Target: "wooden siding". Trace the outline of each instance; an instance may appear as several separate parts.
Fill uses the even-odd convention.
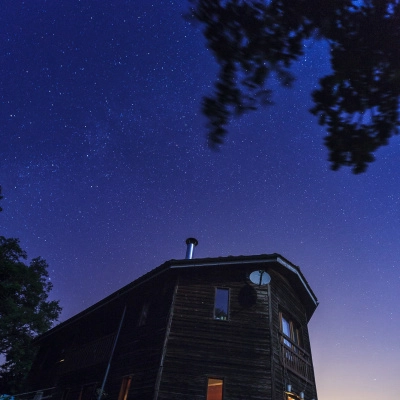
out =
[[[110,398],[117,399],[123,377],[128,375],[132,376],[128,399],[153,399],[156,381],[159,370],[168,321],[169,313],[175,286],[175,278],[171,276],[152,281],[145,285],[139,290],[132,294],[128,302],[128,310],[114,359],[110,369],[110,378],[106,386]],[[144,326],[138,326],[142,307],[145,303],[149,304],[148,314]]]
[[[68,372],[88,367],[107,361],[110,356],[112,347],[116,337],[115,333],[104,337],[75,348],[68,349],[63,356],[64,358],[59,361],[60,365],[60,374],[64,374]]]
[[[171,279],[155,280],[143,285],[135,291],[128,293],[101,307],[83,318],[77,320],[50,335],[41,342],[38,356],[31,374],[32,389],[57,386],[57,390],[53,394],[53,400],[61,399],[64,393],[68,390],[67,400],[78,400],[81,389],[89,384],[96,384],[97,389],[101,387],[125,304],[127,309],[110,368],[105,390],[110,399],[117,399],[123,377],[131,374],[132,380],[128,398],[153,399],[154,384],[158,371],[165,335],[165,331],[175,282]],[[144,326],[138,326],[141,308],[145,302],[149,303],[148,314]]]
[[[248,267],[223,267],[216,269],[204,268],[194,274],[190,272],[181,272],[173,314],[173,320],[167,346],[164,371],[161,383],[159,399],[171,399],[171,394],[176,399],[186,399],[189,392],[193,398],[205,399],[207,376],[223,378],[225,398],[234,400],[243,398],[264,399],[271,390],[269,325],[267,288],[250,286],[247,279]],[[213,319],[215,288],[230,288],[230,307],[228,320],[217,320]]]
[[[306,312],[302,303],[288,281],[276,271],[270,271],[271,278],[271,292],[273,331],[273,362],[275,374],[276,396],[273,400],[281,400],[283,391],[284,392],[288,384],[292,384],[292,392],[299,394],[302,390],[305,394],[305,398],[312,398],[317,399],[314,373],[312,363],[310,342],[308,332]],[[308,354],[309,368],[307,371],[307,375],[302,377],[301,374],[295,372],[292,367],[288,369],[283,358],[281,340],[282,336],[279,317],[279,312],[284,312],[294,320],[300,328],[303,350]]]
[[[275,265],[267,270],[272,279],[270,284],[262,286],[253,284],[247,279],[250,272],[266,266],[236,264],[229,266],[211,266],[170,269],[107,303],[49,335],[43,340],[31,375],[36,389],[57,386],[53,399],[58,400],[68,390],[68,396],[62,400],[77,400],[83,387],[100,388],[125,304],[127,308],[105,387],[108,400],[117,400],[123,377],[132,376],[128,400],[177,400],[190,399],[205,400],[208,377],[224,379],[224,400],[250,399],[255,400],[282,400],[287,384],[291,384],[295,393],[305,392],[305,399],[317,399],[305,307],[289,280],[279,273],[281,266]],[[306,354],[309,361],[307,372],[302,372],[302,364],[290,365],[282,358],[282,335],[279,318],[279,312],[285,312],[295,320],[301,331],[302,347],[299,353]],[[229,288],[229,318],[225,320],[214,320],[214,301],[216,288]],[[138,326],[143,304],[150,304],[144,325]]]

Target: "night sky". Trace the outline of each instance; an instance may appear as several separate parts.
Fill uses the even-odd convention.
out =
[[[321,303],[309,324],[319,400],[373,400],[398,397],[400,368],[400,188],[400,138],[391,139],[390,144],[376,153],[376,160],[363,175],[353,175],[349,169],[331,172],[323,142],[325,133],[308,110],[311,106],[310,92],[330,67],[324,42],[308,43],[304,58],[292,68],[297,78],[293,89],[284,89],[272,81],[275,105],[233,121],[220,152],[207,148],[205,120],[200,111],[201,97],[210,94],[218,67],[205,46],[200,29],[181,17],[188,7],[187,1],[3,0],[0,18],[0,180],[4,197],[0,219],[1,235],[18,238],[30,257],[42,256],[48,263],[53,289],[51,299],[59,299],[63,310],[61,322],[170,259],[185,258],[185,238],[192,236],[200,240],[193,257],[279,253],[300,267]]]

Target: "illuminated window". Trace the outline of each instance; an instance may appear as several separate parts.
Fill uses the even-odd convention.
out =
[[[208,378],[207,393],[207,395],[206,400],[222,400],[223,398],[223,381],[222,379],[212,378]]]
[[[123,378],[119,394],[118,399],[119,400],[126,400],[128,395],[129,390],[131,383],[132,377],[130,376],[128,376]]]
[[[217,288],[215,292],[214,316],[214,319],[221,320],[227,320],[229,315],[229,289],[221,288]]]
[[[286,396],[285,399],[288,400],[302,400],[302,399],[299,395],[292,393],[285,392]]]

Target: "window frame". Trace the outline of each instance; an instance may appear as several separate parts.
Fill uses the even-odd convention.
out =
[[[230,288],[224,287],[215,287],[214,296],[213,317],[214,320],[223,321],[229,321],[230,319]],[[216,314],[217,308],[218,292],[221,291],[227,292],[227,297],[225,306],[226,310],[226,311],[223,309],[219,309],[223,312],[227,314],[225,318],[221,317],[218,317]]]
[[[292,347],[292,342],[298,347],[303,348],[303,335],[302,331],[301,326],[291,315],[283,311],[279,312],[280,331],[284,338],[284,342],[288,347]],[[283,322],[284,321],[289,325],[289,334],[288,336],[284,329]],[[289,338],[291,342],[287,341],[285,337]]]
[[[210,380],[220,381],[222,386],[222,388],[220,398],[214,400],[222,400],[224,399],[225,384],[225,380],[224,378],[219,376],[219,377],[213,375],[211,376],[207,376],[206,387],[206,400],[213,400],[215,399],[209,396],[211,396],[211,393],[209,392],[210,384]]]
[[[127,399],[132,381],[132,375],[122,376],[122,380],[119,393],[118,396],[118,400],[127,400]]]
[[[86,400],[87,398],[91,398],[96,394],[97,382],[92,382],[94,383],[83,384],[80,388],[79,397],[78,395],[78,400]]]
[[[150,303],[149,301],[145,301],[142,306],[137,326],[140,327],[146,325],[147,322],[150,305]]]
[[[71,392],[71,388],[69,387],[67,388],[65,388],[62,393],[61,400],[67,400],[69,397]]]
[[[292,392],[285,392],[285,400],[301,400],[301,397],[298,395]]]
[[[305,337],[306,332],[306,328],[305,324],[304,327],[292,318],[290,314],[283,311],[279,311],[280,325],[280,329],[279,331],[281,352],[281,362],[283,366],[295,374],[308,382],[312,382],[312,366],[311,355],[304,347],[304,343],[306,343],[307,337]],[[285,320],[290,329],[290,337],[286,334],[283,328],[283,320]],[[297,394],[292,393],[288,393],[297,400],[301,400],[300,398],[296,398]]]

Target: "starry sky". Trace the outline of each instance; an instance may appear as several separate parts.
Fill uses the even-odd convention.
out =
[[[204,42],[200,29],[181,17],[189,5],[183,1],[3,0],[0,18],[0,181],[4,197],[0,219],[1,235],[18,238],[30,257],[41,256],[47,260],[53,288],[51,299],[59,299],[63,310],[60,321],[65,320],[169,259],[185,258],[185,238],[192,236],[200,240],[193,257],[279,253],[300,267],[321,303],[309,324],[319,400],[373,400],[398,397],[397,381],[400,373],[400,229],[399,138],[395,138],[375,154],[377,159],[363,175],[354,175],[347,169],[331,172],[323,142],[325,133],[308,110],[312,106],[310,93],[329,70],[329,59],[324,42],[307,42],[304,57],[292,67],[297,79],[292,89],[284,89],[272,80],[275,104],[231,122],[225,144],[218,153],[207,148],[205,120],[200,111],[201,97],[210,93],[218,69]]]

